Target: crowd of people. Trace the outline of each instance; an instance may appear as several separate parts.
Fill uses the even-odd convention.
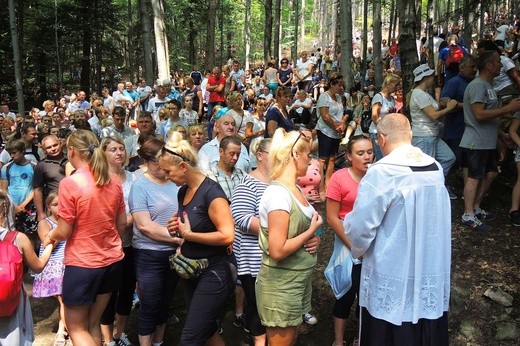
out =
[[[298,60],[270,61],[265,69],[244,71],[237,60],[203,73],[195,68],[189,75],[163,80],[150,87],[145,81],[119,83],[113,92],[107,87],[87,100],[84,90],[43,102],[42,109],[32,108],[27,116],[11,113],[7,104],[1,108],[0,238],[15,242],[26,264],[34,272],[33,297],[56,297],[60,305],[55,345],[67,344],[121,346],[131,345],[126,326],[133,307],[138,299],[137,336],[139,345],[156,346],[169,343],[164,337],[167,324],[183,323],[180,345],[224,345],[220,316],[234,294],[235,326],[250,332],[255,345],[294,345],[300,323],[317,324],[312,307],[312,278],[324,229],[322,213],[335,237],[334,258],[346,249],[349,271],[331,314],[334,322],[334,345],[345,345],[346,322],[357,296],[356,319],[360,330],[352,343],[366,345],[396,344],[409,339],[409,344],[448,345],[447,316],[450,286],[451,220],[450,200],[458,197],[449,182],[461,169],[465,210],[460,222],[474,231],[488,232],[496,215],[481,208],[481,203],[507,154],[508,141],[516,146],[514,160],[520,173],[520,76],[500,38],[479,40],[475,54],[461,44],[454,25],[446,46],[439,51],[437,70],[422,61],[413,72],[414,88],[404,97],[396,39],[382,52],[386,56],[384,83],[376,86],[369,59],[364,77],[357,73],[352,88],[346,92],[338,56],[331,51],[301,52]],[[34,339],[28,296],[23,292],[12,315],[0,317],[0,342],[11,345],[30,345]],[[175,288],[182,281],[188,315],[181,322],[170,309]],[[513,188],[510,215],[513,225],[520,226],[520,177]],[[11,229],[20,231],[13,239]]]

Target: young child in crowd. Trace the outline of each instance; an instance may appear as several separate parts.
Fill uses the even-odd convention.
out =
[[[56,297],[60,304],[59,316],[60,316],[58,331],[55,338],[55,346],[65,345],[67,334],[65,326],[63,303],[61,298],[64,267],[63,260],[66,241],[61,241],[56,245],[46,266],[43,271],[35,276],[33,287],[33,298]],[[38,223],[38,234],[40,239],[43,243],[49,232],[57,227],[58,201],[58,196],[56,192],[52,192],[46,199],[46,205],[48,217]],[[44,249],[40,244],[39,256],[42,256]]]
[[[186,95],[184,99],[184,107],[180,112],[179,117],[184,120],[189,124],[187,125],[193,125],[197,123],[198,121],[198,115],[196,111],[192,109],[193,107],[193,100],[192,96],[191,96]]]
[[[34,164],[29,161],[25,156],[25,142],[21,139],[11,139],[6,145],[5,150],[10,154],[12,161],[7,163],[2,167],[1,174],[0,188],[8,193],[12,201],[15,215],[15,229],[30,234],[36,232],[36,214],[32,205],[34,191],[32,187],[32,183],[34,172]]]

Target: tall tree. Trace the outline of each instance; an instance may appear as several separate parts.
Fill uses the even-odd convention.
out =
[[[209,15],[205,18],[207,18],[207,24],[206,47],[206,68],[210,69],[214,67],[216,62],[215,59],[215,47],[216,25],[216,15]],[[208,14],[216,14],[219,3],[219,0],[209,0],[208,5]]]
[[[416,42],[415,0],[397,0],[399,20],[399,53],[401,60],[401,65],[403,76],[403,92],[405,96],[413,88],[413,71],[417,65],[418,60]]]
[[[274,19],[275,23],[274,28],[274,34],[273,32],[274,38],[274,48],[273,46],[274,59],[277,63],[279,61],[280,57],[280,52],[281,44],[280,46],[281,30],[281,0],[275,0]]]
[[[134,57],[135,58],[134,54],[134,50],[132,33],[133,13],[132,0],[127,0],[127,21],[128,25],[127,32],[127,48],[128,46],[127,52],[128,56],[129,68],[130,80],[133,81],[135,80]]]
[[[264,60],[267,64],[271,59],[272,53],[272,38],[273,20],[273,16],[272,12],[273,8],[272,0],[264,0],[265,17],[264,30]]]
[[[349,90],[352,86],[352,82],[353,78],[352,71],[353,70],[352,65],[353,58],[352,49],[353,44],[352,39],[352,17],[351,13],[352,1],[350,0],[341,0],[340,3],[340,16],[341,38],[341,68],[342,74],[344,78],[346,88],[344,89]]]
[[[89,2],[81,2],[80,9],[81,20],[83,24],[81,33],[82,39],[81,73],[80,78],[80,89],[84,91],[88,95],[90,95],[91,81],[91,60],[93,19],[95,16],[95,3]]]
[[[373,56],[375,75],[375,85],[381,86],[383,82],[383,65],[381,55],[382,28],[381,11],[381,0],[373,0]]]
[[[293,0],[293,4],[294,20],[294,38],[292,54],[292,60],[295,65],[298,58],[298,45],[299,29],[300,15],[299,0]]]
[[[13,52],[14,60],[14,69],[16,89],[17,96],[18,110],[21,114],[24,114],[25,105],[24,104],[23,84],[22,75],[22,68],[21,64],[20,51],[18,39],[18,32],[16,18],[15,7],[14,0],[8,0],[9,17],[9,21],[11,34],[11,40]]]
[[[151,26],[150,17],[149,4],[147,0],[139,0],[139,7],[141,23],[141,32],[143,48],[144,68],[144,78],[148,85],[154,85],[154,80],[155,72],[153,62],[153,52],[154,52],[152,43]]]
[[[157,58],[158,74],[159,80],[170,78],[169,58],[168,51],[168,42],[164,17],[164,9],[162,0],[151,0],[154,19],[154,29],[156,46]]]
[[[368,4],[369,0],[363,0],[363,31],[362,35],[363,49],[362,55],[364,63],[365,62],[367,61],[367,57],[368,35]],[[368,68],[368,64],[365,63],[364,66],[363,70],[369,69]]]
[[[249,68],[250,61],[251,36],[251,25],[250,21],[251,13],[251,0],[245,0],[245,31],[244,29],[245,37],[245,66],[246,72]]]

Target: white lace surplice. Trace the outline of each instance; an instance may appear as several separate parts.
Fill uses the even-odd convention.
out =
[[[442,170],[438,164],[438,170],[430,171],[414,172],[409,166],[425,167],[434,162],[432,158],[423,154],[412,146],[404,146],[395,150],[370,168],[360,185],[354,210],[346,216],[344,225],[348,235],[352,242],[352,253],[354,257],[363,256],[363,262],[360,289],[360,305],[366,308],[372,316],[400,326],[403,322],[417,323],[420,318],[437,319],[448,310],[450,291],[451,237],[451,208]]]

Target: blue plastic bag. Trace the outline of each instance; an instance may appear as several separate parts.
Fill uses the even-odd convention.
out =
[[[332,289],[336,299],[339,299],[349,291],[352,285],[352,277],[353,259],[350,251],[339,238],[335,235],[334,249],[332,255],[326,268],[324,274]]]

